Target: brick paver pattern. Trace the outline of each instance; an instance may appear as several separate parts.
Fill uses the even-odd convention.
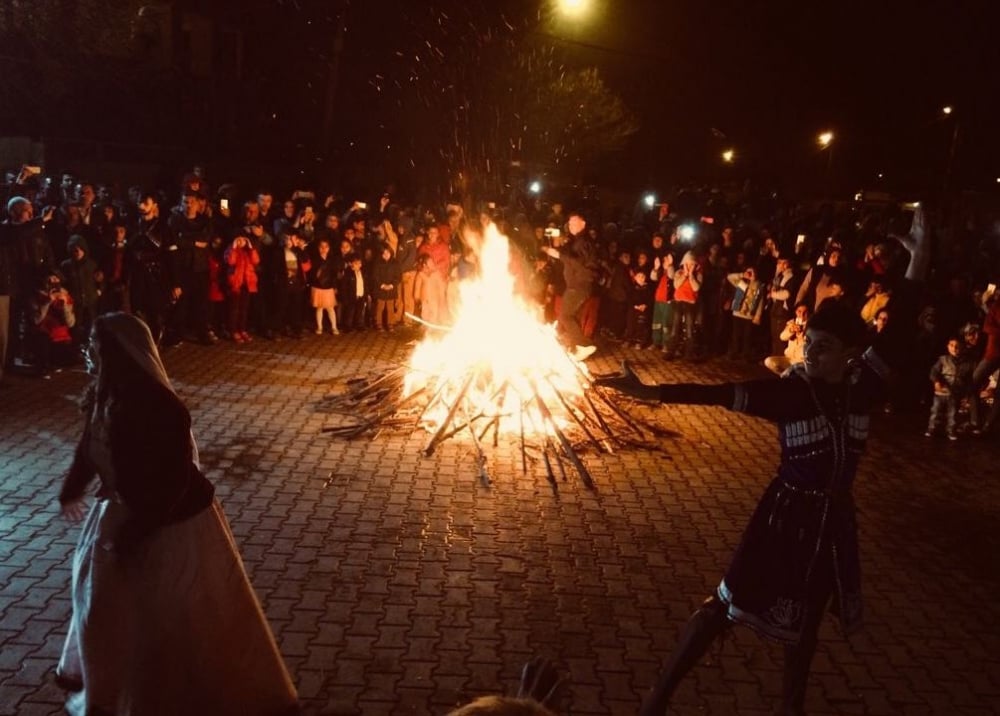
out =
[[[340,442],[320,432],[332,420],[321,399],[349,378],[381,374],[407,357],[407,336],[366,334],[210,347],[182,345],[164,356],[176,387],[191,409],[205,471],[216,489],[307,714],[441,714],[479,694],[513,692],[521,664],[535,654],[554,658],[568,678],[563,714],[633,714],[685,619],[717,583],[778,458],[775,431],[768,423],[710,407],[637,408],[675,434],[661,440],[669,454],[637,450],[586,458],[598,488],[590,493],[571,475],[555,497],[539,464],[523,476],[516,442],[489,449],[493,488],[480,486],[472,446],[465,438],[448,440],[430,459],[420,454],[429,436],[386,431],[370,440]],[[857,482],[867,629],[848,643],[828,618],[822,629],[807,704],[810,714],[1000,714],[1000,576],[997,532],[1000,479],[995,444],[930,440],[921,437],[924,416],[880,416]],[[14,377],[0,390],[0,715],[61,714],[63,694],[52,681],[69,614],[70,557],[80,527],[59,520],[55,495],[82,425],[75,404],[87,377],[71,370],[46,382]],[[780,696],[781,648],[738,628],[706,657],[675,695],[675,714],[770,714]],[[626,355],[647,380],[713,382],[752,374],[727,364],[665,363],[655,353],[613,349],[590,361],[595,371],[609,371]]]

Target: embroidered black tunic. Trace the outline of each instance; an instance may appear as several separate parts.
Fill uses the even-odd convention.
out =
[[[885,366],[871,350],[861,360],[852,364],[843,382],[835,384],[809,379],[802,367],[790,371],[780,380],[769,379],[709,386],[686,384],[661,386],[661,402],[718,405],[777,422],[782,456],[777,474],[760,500],[717,592],[732,620],[749,626],[765,636],[789,644],[800,640],[808,606],[823,602],[830,575],[818,573],[833,568],[833,607],[846,634],[859,627],[862,611],[856,520],[851,488],[869,432],[869,414],[881,396]]]

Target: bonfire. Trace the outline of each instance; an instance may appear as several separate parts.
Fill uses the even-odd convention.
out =
[[[544,324],[538,307],[517,294],[510,266],[510,245],[492,223],[476,241],[480,275],[461,282],[457,314],[448,326],[429,325],[406,363],[374,379],[349,380],[347,390],[328,396],[328,408],[341,419],[323,430],[343,438],[369,437],[384,429],[425,430],[429,436],[423,452],[429,458],[446,439],[464,439],[474,447],[481,483],[490,485],[486,443],[497,447],[502,439],[519,443],[522,472],[527,473],[531,464],[543,463],[547,480],[557,490],[557,476],[566,480],[567,463],[589,489],[595,484],[580,454],[585,449],[608,454],[657,434],[657,429],[630,416],[608,393],[596,386],[586,365],[575,360],[558,341],[554,325]]]

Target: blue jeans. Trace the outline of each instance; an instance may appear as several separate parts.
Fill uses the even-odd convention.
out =
[[[945,394],[945,395],[934,393],[927,430],[929,432],[933,432],[938,429],[943,418],[946,424],[946,432],[950,435],[954,433],[958,401],[952,394]]]

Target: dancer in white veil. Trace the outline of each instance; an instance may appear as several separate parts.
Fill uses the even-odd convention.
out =
[[[244,569],[232,536],[211,484],[201,473],[187,409],[172,388],[148,328],[136,317],[116,312],[95,319],[88,351],[88,366],[95,377],[85,400],[86,424],[59,498],[64,517],[75,521],[86,518],[73,560],[71,625],[57,671],[58,681],[72,692],[67,703],[68,713],[134,715],[198,714],[268,716],[298,712],[296,693]],[[83,494],[96,476],[100,485],[94,505],[86,513]]]

